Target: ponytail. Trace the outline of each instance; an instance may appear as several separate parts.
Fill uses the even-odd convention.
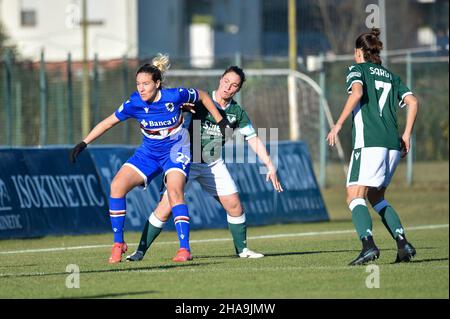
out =
[[[163,82],[163,75],[168,68],[169,70],[170,64],[169,56],[164,54],[158,53],[152,60],[151,64],[147,63],[141,66],[136,73],[136,77],[139,73],[147,73],[151,75],[152,75],[152,80],[155,82],[159,80],[159,81]]]
[[[376,64],[383,64],[380,57],[380,53],[383,48],[383,43],[379,40],[380,33],[380,29],[376,28],[371,28],[373,29],[369,32],[361,34],[355,41],[355,48],[360,49],[363,51],[364,60]]]
[[[164,54],[158,53],[157,56],[152,59],[152,65],[159,69],[161,73],[164,73],[170,66],[169,56]]]

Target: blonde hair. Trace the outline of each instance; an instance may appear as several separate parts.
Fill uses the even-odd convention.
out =
[[[152,60],[152,65],[158,69],[159,69],[161,73],[163,73],[168,69],[170,68],[170,64],[169,55],[160,53],[158,53]]]

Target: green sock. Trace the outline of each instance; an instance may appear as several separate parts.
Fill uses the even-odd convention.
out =
[[[404,230],[399,217],[395,210],[393,208],[385,199],[373,206],[376,212],[377,211],[381,218],[383,223],[393,238],[396,239],[400,235],[404,236]]]
[[[247,228],[245,219],[245,215],[244,214],[238,217],[227,216],[228,223],[228,227],[231,233],[233,240],[235,248],[235,250],[237,254],[242,253],[243,249],[247,247]]]
[[[349,205],[350,210],[352,211],[352,220],[355,227],[358,235],[360,239],[361,239],[367,236],[372,236],[372,220],[364,199],[358,198],[352,201]]]
[[[152,243],[158,236],[161,232],[162,231],[162,227],[157,227],[155,226],[147,220],[144,227],[139,244],[137,251],[142,251],[144,255],[149,248]]]
[[[383,224],[386,228],[391,236],[391,237],[395,239],[395,237],[391,230],[390,229],[389,225],[386,220],[384,216],[383,215],[382,217],[380,213],[381,218],[381,220]]]

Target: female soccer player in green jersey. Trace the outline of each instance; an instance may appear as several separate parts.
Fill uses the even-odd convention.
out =
[[[196,159],[195,153],[191,167],[189,181],[197,180],[204,191],[214,197],[222,206],[226,210],[229,229],[232,235],[236,253],[240,258],[259,258],[265,255],[247,249],[246,222],[246,217],[240,201],[237,188],[221,156],[220,150],[226,139],[221,135],[215,120],[205,108],[200,105],[195,107],[195,112],[192,116],[190,128],[191,137],[196,134],[192,130],[199,130],[200,141],[191,141],[191,146],[200,143],[201,159]],[[242,69],[236,66],[231,66],[225,70],[220,80],[218,88],[210,94],[217,108],[224,118],[229,118],[232,127],[239,131],[244,136],[250,146],[267,168],[266,180],[271,181],[274,188],[277,192],[282,192],[283,189],[277,177],[276,170],[266,149],[257,134],[246,112],[233,98],[241,88],[245,80],[245,75]],[[168,201],[167,191],[165,192],[160,202],[155,210],[150,216],[144,227],[138,249],[131,255],[126,258],[130,261],[137,261],[142,260],[150,245],[159,234],[171,213],[171,208]],[[181,262],[192,259],[192,255],[185,259],[175,258],[172,261]],[[200,121],[200,126],[196,127],[192,123],[196,120]]]
[[[380,252],[373,241],[372,222],[366,203],[366,198],[381,217],[383,223],[397,243],[398,252],[396,262],[410,261],[416,254],[414,247],[406,240],[404,229],[396,212],[392,206],[385,198],[385,193],[401,157],[405,157],[410,149],[410,140],[418,109],[418,100],[409,89],[402,82],[400,78],[381,65],[380,52],[382,48],[382,43],[379,39],[380,30],[375,28],[370,32],[361,34],[356,40],[354,54],[356,63],[348,68],[346,84],[349,95],[342,112],[335,125],[328,134],[327,139],[330,146],[334,146],[339,132],[348,116],[352,114],[353,123],[352,128],[352,141],[353,149],[347,179],[347,202],[352,213],[352,219],[363,247],[359,256],[349,265],[360,265],[379,258]],[[397,117],[397,106],[403,107],[406,105],[408,109],[405,128],[399,139]]]

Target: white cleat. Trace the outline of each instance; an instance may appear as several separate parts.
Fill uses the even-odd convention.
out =
[[[260,253],[257,253],[252,251],[247,248],[244,248],[242,252],[239,255],[240,258],[260,258],[264,257],[264,255]]]

